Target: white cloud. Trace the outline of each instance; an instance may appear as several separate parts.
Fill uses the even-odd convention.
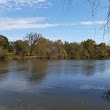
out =
[[[79,23],[82,25],[95,25],[93,24],[97,25],[101,25],[106,23],[106,21],[84,21]]]
[[[11,2],[17,4],[26,4],[39,3],[46,2],[46,0],[0,0],[0,4],[7,4]]]
[[[93,25],[93,22],[86,22],[72,23],[64,24],[52,23],[48,23],[44,22],[46,21],[46,18],[42,17],[36,17],[22,18],[5,18],[1,17],[0,20],[1,21],[0,26],[0,30],[5,30],[20,29],[28,29],[43,28],[55,27],[59,26],[64,27],[80,25]],[[99,21],[95,21],[96,24],[99,25],[104,23],[105,22]]]
[[[33,18],[21,18],[17,19],[7,18],[0,18],[1,23],[0,24],[0,30],[4,30],[17,29],[23,29],[38,28],[46,28],[59,26],[61,24],[57,24],[45,23],[41,23],[46,19],[42,17],[41,18],[35,17]]]
[[[4,11],[9,11],[22,9],[24,7],[29,7],[42,8],[48,8],[46,7],[51,6],[51,3],[46,0],[0,0],[0,10],[1,8],[0,12],[2,13]]]

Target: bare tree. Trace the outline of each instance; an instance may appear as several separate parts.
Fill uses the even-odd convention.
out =
[[[26,37],[30,47],[30,57],[32,54],[34,49],[42,35],[37,33],[30,33],[29,35],[28,33]]]

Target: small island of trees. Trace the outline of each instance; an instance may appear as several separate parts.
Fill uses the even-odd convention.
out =
[[[68,41],[63,42],[60,40],[52,41],[43,37],[42,36],[41,34],[37,33],[31,33],[26,35],[25,40],[20,40],[14,41],[9,42],[8,38],[2,35],[0,35],[0,60],[11,59],[9,60],[16,59],[27,59],[31,58],[42,59],[96,59],[109,58],[110,54],[110,46],[103,43],[97,44],[94,40],[90,39],[89,39],[85,41],[80,42],[82,43],[72,42],[66,42]]]

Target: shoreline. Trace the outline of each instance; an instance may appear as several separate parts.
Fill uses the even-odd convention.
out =
[[[67,58],[69,57],[65,58],[49,58],[39,57],[34,55],[30,56],[29,55],[27,56],[23,56],[12,54],[7,54],[5,61],[6,60],[11,60],[9,61],[14,60],[28,60],[32,59],[45,60],[109,60],[110,58],[109,57],[105,58],[78,58],[80,59],[76,58]]]

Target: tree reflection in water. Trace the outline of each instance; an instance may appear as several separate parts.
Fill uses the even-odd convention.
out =
[[[40,82],[45,78],[48,65],[47,67],[48,63],[48,61],[42,60],[32,61],[32,60],[28,62],[29,66],[27,67],[29,67],[27,72],[28,72],[29,75],[27,77],[28,81],[32,83],[36,83]]]
[[[0,83],[4,80],[6,79],[8,71],[9,71],[9,69],[8,66],[9,68],[9,63],[5,61],[4,63],[4,61],[0,61]]]
[[[102,97],[105,101],[110,102],[110,90],[107,90],[103,95]]]

